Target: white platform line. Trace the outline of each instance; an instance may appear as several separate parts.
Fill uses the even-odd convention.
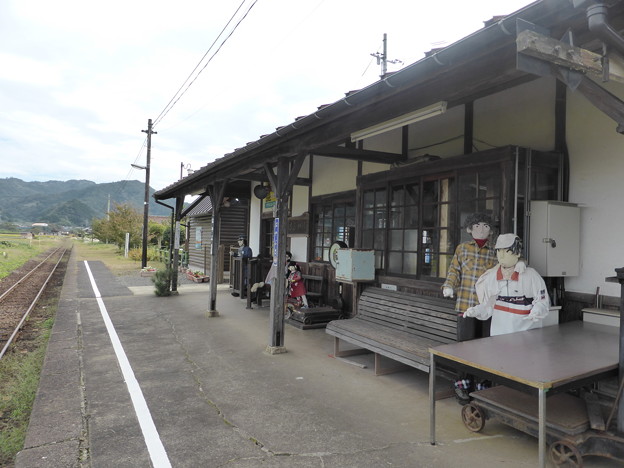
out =
[[[147,447],[154,468],[170,468],[171,464],[154,423],[142,392],[131,367],[103,301],[87,261],[84,261],[85,266],[103,319],[116,355],[134,407]]]

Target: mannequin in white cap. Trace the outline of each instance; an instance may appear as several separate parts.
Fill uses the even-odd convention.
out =
[[[480,304],[469,308],[464,314],[465,317],[474,317],[480,320],[486,320],[492,317],[491,328],[491,336],[517,332],[534,328],[548,315],[550,302],[544,281],[536,270],[527,266],[524,261],[520,261],[522,245],[520,238],[514,234],[502,234],[498,237],[495,247],[499,264],[485,272],[478,280],[475,286]]]

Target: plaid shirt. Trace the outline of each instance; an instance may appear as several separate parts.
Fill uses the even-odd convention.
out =
[[[479,277],[489,269],[493,267],[497,264],[496,250],[490,246],[489,240],[480,248],[474,239],[458,245],[448,271],[446,280],[441,288],[452,288],[457,298],[455,308],[458,314],[463,314],[468,308],[479,304],[475,288],[475,284]]]

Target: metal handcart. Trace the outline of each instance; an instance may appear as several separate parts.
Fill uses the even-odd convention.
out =
[[[560,393],[549,398],[548,404],[549,409],[546,421],[546,441],[549,445],[549,458],[556,466],[582,467],[584,456],[601,456],[624,462],[624,439],[614,431],[591,429],[586,402],[583,398],[566,393]],[[461,408],[462,421],[470,431],[479,432],[484,428],[487,420],[492,419],[519,430],[532,436],[538,437],[538,402],[536,396],[501,385],[471,393],[472,401]]]

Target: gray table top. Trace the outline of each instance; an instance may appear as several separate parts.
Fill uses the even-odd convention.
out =
[[[575,321],[521,332],[438,346],[429,350],[431,354],[500,376],[539,389],[548,389],[618,368],[619,362],[619,328],[615,327]]]

